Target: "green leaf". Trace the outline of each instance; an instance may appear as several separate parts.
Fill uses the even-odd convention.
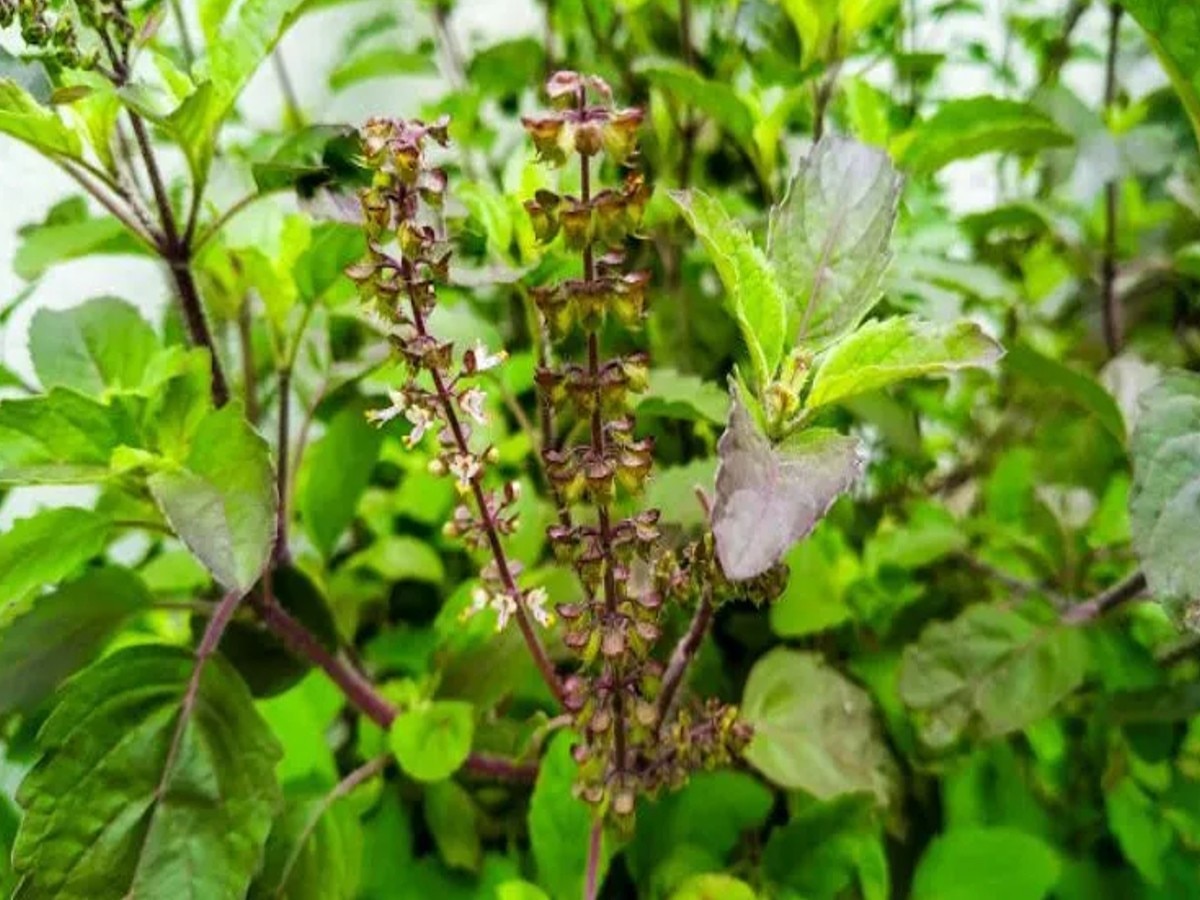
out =
[[[794,304],[793,335],[806,347],[817,352],[854,328],[880,300],[881,280],[891,258],[889,246],[903,181],[884,152],[846,138],[826,136],[816,145],[789,184],[786,200],[772,210],[768,246],[769,263],[781,288]]]
[[[36,280],[57,264],[96,254],[148,256],[149,251],[144,243],[132,236],[124,224],[114,217],[109,217],[88,218],[60,224],[39,225],[23,231],[13,262],[13,270],[22,278],[28,281]]]
[[[210,114],[215,122],[224,118],[253,74],[271,53],[284,32],[303,12],[309,0],[248,0],[235,4],[227,0],[200,0],[199,13],[209,53],[208,70],[215,96],[215,106]]]
[[[360,406],[350,405],[338,412],[321,438],[312,445],[305,458],[305,476],[298,504],[303,523],[317,549],[328,559],[332,554],[341,535],[353,519],[359,500],[370,481],[372,471],[382,445],[382,432],[368,423]]]
[[[529,808],[529,835],[539,883],[553,899],[582,897],[593,816],[591,807],[572,794],[578,767],[571,755],[571,746],[578,738],[573,734],[564,730],[554,737],[541,761]],[[602,886],[613,851],[606,834],[602,841],[597,884]]]
[[[352,900],[357,896],[362,873],[364,838],[357,812],[351,799],[342,797],[329,804],[328,795],[306,792],[288,797],[284,811],[272,827],[266,848],[262,870],[257,875],[248,895],[249,900]]]
[[[717,459],[710,457],[696,460],[681,466],[658,466],[652,473],[646,488],[645,503],[646,507],[661,509],[663,520],[690,530],[708,526],[708,517],[695,494],[697,488],[709,491],[714,482],[717,464]],[[685,498],[695,498],[692,502]]]
[[[329,75],[328,84],[331,91],[338,92],[364,81],[381,78],[429,73],[435,70],[429,53],[384,46],[370,49],[352,56],[340,62]]]
[[[498,885],[496,892],[496,900],[552,900],[539,886],[529,882],[513,880]]]
[[[1082,683],[1087,668],[1087,642],[1078,629],[1055,625],[1038,626],[1010,610],[979,604],[968,608],[951,622],[933,622],[922,633],[918,641],[904,650],[899,676],[899,696],[912,713],[921,740],[932,749],[945,749],[967,735],[986,740],[1018,731],[1049,715],[1058,703]]]
[[[354,555],[345,565],[351,569],[368,569],[388,581],[416,580],[439,585],[445,580],[445,570],[438,552],[426,543],[408,535],[389,535],[374,541],[364,550]]]
[[[712,517],[712,529],[721,566],[728,579],[739,581],[755,577],[773,567],[793,545],[807,536],[841,494],[848,490],[861,473],[863,461],[858,440],[826,428],[805,429],[776,446],[763,435],[738,396],[734,397],[729,423],[717,445],[720,458]]]
[[[943,374],[969,367],[986,367],[998,360],[1002,353],[1001,348],[974,323],[962,322],[951,325],[934,325],[909,316],[870,321],[833,347],[819,364],[805,406],[810,409],[834,403],[907,379],[934,374]]]
[[[194,181],[202,186],[207,180],[220,127],[232,111],[241,92],[260,65],[271,53],[282,35],[310,4],[308,0],[247,0],[236,4],[228,0],[202,0],[198,8],[208,52],[207,63],[197,80],[198,87],[168,115],[147,115],[149,119],[162,127],[184,152]]]
[[[447,778],[460,768],[469,754],[474,736],[474,709],[471,703],[459,701],[433,701],[427,705],[401,713],[394,722],[389,734],[389,744],[404,771],[418,781],[435,782]]]
[[[1121,4],[1145,31],[1149,43],[1169,77],[1191,121],[1200,143],[1200,49],[1194,37],[1200,32],[1200,9],[1195,4],[1183,3],[1176,0],[1121,0]]]
[[[990,828],[959,828],[935,838],[918,863],[912,886],[911,900],[980,900],[985,897],[1002,897],[1006,900],[1043,900],[1058,881],[1061,865],[1057,853],[1040,839],[1011,828],[994,827]]]
[[[23,142],[48,155],[78,158],[82,153],[82,145],[79,136],[58,118],[54,111],[40,105],[13,78],[0,78],[0,132]]]
[[[637,400],[636,410],[644,415],[700,421],[706,421],[716,424],[724,424],[729,414],[729,398],[727,392],[714,383],[705,381],[694,375],[682,374],[672,369],[651,369],[649,375],[649,387]]]
[[[197,897],[242,900],[256,871],[280,796],[273,770],[280,749],[257,713],[243,684],[223,661],[214,657],[197,672],[193,654],[181,648],[142,644],[109,656],[70,683],[37,738],[44,755],[22,782],[17,797],[25,811],[12,856],[16,870],[25,876],[21,897]]]
[[[1073,139],[1051,118],[1029,103],[989,96],[972,97],[942,103],[932,117],[916,128],[900,155],[901,164],[919,174],[931,174],[952,162],[992,152],[1029,155],[1071,144]]]
[[[793,638],[818,633],[846,622],[852,617],[852,611],[846,600],[840,565],[849,555],[838,532],[828,528],[818,528],[810,538],[797,544],[784,559],[789,571],[788,582],[783,594],[770,605],[771,630],[780,638]]]
[[[1110,393],[1093,378],[1036,350],[1022,341],[1007,351],[1004,360],[1005,368],[1021,376],[1042,390],[1054,390],[1096,418],[1103,427],[1123,446],[1126,439],[1126,426],[1120,409]]]
[[[966,550],[971,540],[961,524],[946,508],[924,500],[913,507],[906,523],[893,525],[885,520],[864,547],[863,560],[868,570],[876,573],[885,568],[916,570]]]
[[[346,125],[308,125],[291,131],[279,141],[268,144],[269,154],[264,157],[256,153],[251,160],[251,170],[256,185],[262,193],[293,188],[303,197],[311,197],[317,188],[343,175],[351,178],[359,173],[352,156],[358,152],[358,139],[356,133]],[[357,237],[358,247],[363,248],[362,229],[345,223],[329,222],[317,227],[333,232],[340,232]],[[360,249],[359,259],[365,249]]]
[[[130,615],[149,606],[151,598],[140,580],[126,569],[106,567],[92,570],[50,593],[37,595],[27,600],[0,604],[0,716],[15,709],[32,709],[46,699],[63,680],[91,661]],[[64,534],[52,537],[54,549],[62,553],[69,545],[56,543],[70,537]]]
[[[327,737],[345,703],[344,697],[323,672],[313,671],[290,690],[273,697],[258,700],[256,706],[282,746],[283,756],[276,768],[276,774],[281,783],[331,786],[337,783],[339,777],[333,751]]]
[[[1131,442],[1134,478],[1130,499],[1130,516],[1134,545],[1142,561],[1152,592],[1173,608],[1183,603],[1182,620],[1193,629],[1200,627],[1200,610],[1196,601],[1200,596],[1200,571],[1194,563],[1200,550],[1200,534],[1194,525],[1200,505],[1200,375],[1175,370],[1141,396],[1141,410]]]
[[[248,424],[238,403],[209,413],[197,426],[192,446],[181,467],[157,472],[148,479],[149,489],[178,536],[223,586],[249,591],[264,570],[273,546],[277,498],[267,443]]]
[[[32,319],[29,338],[30,352],[36,374],[44,387],[64,386],[88,395],[100,397],[107,389],[132,390],[141,385],[148,364],[159,348],[159,342],[153,330],[132,305],[115,298],[98,298],[64,311],[40,310]]]
[[[375,813],[364,821],[364,859],[370,862],[363,869],[361,900],[395,900],[397,886],[407,883],[413,875],[413,835],[409,812],[401,800],[397,790],[385,790]]]
[[[93,482],[105,479],[110,473],[109,462],[114,451],[121,446],[138,446],[140,442],[136,427],[126,412],[120,407],[101,404],[66,388],[53,388],[47,395],[0,401],[0,483],[19,484],[64,484]]]
[[[638,827],[624,855],[630,870],[639,885],[648,886],[655,871],[680,847],[689,847],[701,851],[715,864],[722,864],[733,851],[745,832],[762,827],[773,807],[773,795],[761,782],[745,772],[724,770],[695,773],[679,791],[646,802],[638,808]]]
[[[544,76],[546,64],[545,51],[542,42],[532,37],[526,36],[500,42],[474,51],[467,72],[469,83],[486,95],[501,96],[521,93]],[[421,54],[428,66],[429,54]]]
[[[773,377],[783,356],[787,313],[785,295],[766,259],[744,227],[731,219],[717,200],[699,191],[672,192],[671,196],[703,244],[725,288],[727,307],[737,322],[746,345],[760,392]]]
[[[14,55],[4,48],[0,48],[0,77],[11,79],[30,95],[37,103],[48,103],[54,91],[54,87],[46,71],[46,67],[40,60],[23,58]]]
[[[43,587],[63,580],[102,552],[107,544],[112,525],[108,518],[89,510],[73,507],[64,507],[42,511],[30,517],[16,521],[0,538],[0,613]]]
[[[363,257],[366,251],[362,228],[337,222],[324,222],[313,227],[309,245],[297,259],[292,270],[300,297],[306,301],[317,301],[339,282],[349,282],[344,273],[346,268]]]
[[[670,900],[756,900],[756,895],[751,887],[741,880],[722,874],[705,874],[695,876],[687,880],[670,896]]]
[[[430,784],[424,791],[425,819],[443,861],[449,867],[478,873],[482,860],[482,847],[478,831],[476,807],[469,793],[456,782],[447,779]]]
[[[745,755],[747,760],[771,781],[785,788],[803,790],[822,800],[857,792],[870,792],[882,806],[887,804],[892,794],[895,765],[884,742],[869,695],[814,654],[777,649],[758,659],[747,680],[742,703],[742,717],[754,727],[754,737]]]
[[[795,893],[782,895],[821,898],[861,897],[865,900],[887,900],[891,895],[889,874],[873,797],[861,794],[843,796],[828,802],[812,802],[798,797],[794,804],[798,808],[786,825],[772,829],[762,856],[762,872],[770,882]]]
[[[756,113],[728,83],[706,79],[693,68],[676,61],[666,60],[638,66],[638,70],[652,85],[664,91],[686,106],[694,107],[710,118],[744,148],[753,153],[755,147],[754,136]]]
[[[1169,822],[1164,819],[1159,799],[1149,795],[1139,787],[1133,778],[1127,776],[1104,792],[1105,808],[1110,829],[1117,840],[1125,856],[1146,882],[1158,886],[1163,885],[1165,857],[1173,843],[1173,833]]]

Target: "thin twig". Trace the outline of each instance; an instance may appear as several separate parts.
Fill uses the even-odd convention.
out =
[[[197,253],[235,216],[244,209],[256,201],[268,195],[264,193],[256,193],[242,197],[223,212],[203,231],[198,234],[192,241],[190,245],[193,253]]]
[[[286,562],[290,557],[288,542],[290,480],[289,476],[290,422],[291,368],[288,364],[279,370],[278,377],[278,390],[279,410],[278,415],[276,480],[277,498],[277,516],[274,555],[275,564]]]
[[[662,682],[662,687],[657,701],[659,729],[663,729],[671,716],[679,689],[683,683],[686,672],[700,647],[713,619],[714,609],[711,600],[711,586],[706,586],[705,591],[699,600],[695,612],[687,630],[672,652]]]
[[[1147,588],[1147,580],[1144,572],[1136,571],[1124,579],[1093,598],[1079,603],[1069,608],[1062,616],[1062,621],[1069,624],[1079,624],[1091,621],[1127,602],[1136,598]]]
[[[260,413],[258,398],[257,377],[254,357],[250,295],[247,293],[240,308],[238,318],[238,334],[241,353],[244,407],[247,420],[252,423],[257,423]]]
[[[286,115],[289,128],[299,128],[304,122],[302,109],[283,55],[281,47],[277,46],[272,54],[272,62],[285,102]]]
[[[1040,595],[1048,599],[1058,610],[1064,610],[1070,607],[1072,602],[1069,597],[1045,585],[1025,580],[1010,574],[968,554],[964,553],[959,556],[971,569],[1023,595]]]
[[[1063,66],[1071,56],[1071,40],[1074,32],[1089,4],[1090,0],[1072,0],[1067,9],[1063,19],[1063,28],[1059,35],[1048,47],[1042,70],[1039,75],[1038,84],[1039,88],[1045,87],[1056,81]]]
[[[833,97],[842,62],[837,50],[839,39],[839,27],[835,24],[830,38],[831,56],[827,69],[818,83],[814,92],[814,108],[813,139],[815,143],[824,135],[825,121],[828,107]]]
[[[1105,184],[1105,228],[1101,278],[1102,282],[1102,315],[1105,344],[1110,357],[1118,354],[1122,341],[1122,314],[1119,297],[1116,290],[1117,260],[1117,248],[1118,178],[1114,177]],[[1105,75],[1105,90],[1104,101],[1106,113],[1111,114],[1116,100],[1117,86],[1117,59],[1119,48],[1119,28],[1123,10],[1119,3],[1113,2],[1109,6],[1110,13]]]
[[[108,195],[102,187],[92,182],[90,174],[77,167],[80,161],[61,157],[50,157],[58,166],[81,186],[90,195],[94,198],[112,215],[138,240],[156,255],[162,252],[159,237],[147,231],[136,219],[132,210],[119,205],[116,199]]]
[[[536,780],[538,769],[536,762],[520,762],[503,757],[480,753],[474,753],[469,756],[463,768],[469,774],[496,780],[526,783],[531,783]]]
[[[180,48],[183,54],[184,60],[189,70],[193,68],[196,60],[196,53],[184,11],[180,0],[170,0],[171,9],[177,24],[180,38]]]
[[[599,871],[602,854],[603,832],[603,818],[596,818],[593,822],[589,837],[588,852],[585,873],[584,900],[596,900],[599,886]]]

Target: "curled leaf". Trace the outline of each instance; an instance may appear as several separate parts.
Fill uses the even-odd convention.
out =
[[[718,557],[728,579],[745,580],[761,574],[777,563],[791,546],[807,536],[837,498],[850,487],[862,472],[863,461],[858,440],[829,429],[814,428],[803,431],[775,446],[760,431],[735,390],[727,428],[718,443],[719,463],[712,523]]]

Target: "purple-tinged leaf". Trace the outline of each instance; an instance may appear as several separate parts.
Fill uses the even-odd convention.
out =
[[[849,489],[861,473],[864,462],[858,440],[829,429],[807,429],[775,446],[762,434],[735,391],[728,425],[718,444],[719,464],[712,524],[718,558],[727,577],[736,581],[754,577],[774,566],[793,545],[808,535],[839,495]]]

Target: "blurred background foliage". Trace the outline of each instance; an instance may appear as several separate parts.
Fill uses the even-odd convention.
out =
[[[834,415],[870,444],[865,480],[790,557],[787,591],[770,609],[723,608],[691,678],[696,691],[741,704],[763,741],[739,769],[701,774],[679,793],[640,805],[635,836],[612,850],[603,897],[984,900],[1179,898],[1200,895],[1200,645],[1179,626],[1177,610],[1147,600],[1131,538],[1131,438],[1142,392],[1168,368],[1195,369],[1200,356],[1200,12],[1186,2],[1063,0],[543,0],[538,4],[314,0],[294,8],[295,32],[252,82],[222,134],[205,195],[206,239],[191,264],[235,393],[276,452],[281,390],[290,400],[292,566],[275,589],[290,610],[372,676],[396,703],[417,695],[472,704],[476,749],[541,762],[535,784],[472,775],[424,785],[383,767],[336,796],[329,790],[385,750],[382,732],[348,707],[336,689],[246,622],[223,644],[285,752],[277,769],[287,800],[251,896],[303,898],[578,897],[586,850],[588,811],[570,795],[573,763],[518,634],[496,635],[487,614],[461,623],[477,566],[441,529],[455,503],[452,483],[427,473],[428,457],[403,447],[403,421],[376,431],[363,417],[398,379],[376,324],[362,315],[343,269],[362,254],[362,238],[329,188],[353,184],[349,127],[371,114],[451,118],[449,211],[458,239],[454,289],[444,292],[436,326],[444,336],[510,349],[490,398],[502,470],[523,481],[521,526],[509,549],[560,603],[579,591],[570,574],[552,564],[543,532],[554,516],[535,464],[537,326],[527,288],[572,273],[570,258],[537,247],[522,201],[547,184],[521,129],[546,75],[563,66],[604,76],[623,103],[645,106],[641,167],[656,187],[637,264],[655,272],[645,344],[654,368],[636,422],[657,440],[659,468],[648,495],[675,534],[696,533],[705,520],[691,488],[713,482],[715,442],[728,415],[724,377],[741,352],[713,270],[664,191],[693,185],[712,193],[760,236],[798,160],[824,130],[887,149],[907,178],[886,289],[885,310],[980,321],[1008,350],[997,369],[860,397]],[[33,215],[3,251],[11,266],[0,305],[7,359],[0,382],[11,397],[57,382],[110,397],[121,365],[184,341],[184,328],[159,276],[144,261],[104,279],[146,249],[65,179],[22,181],[29,151],[3,142],[0,189]],[[44,510],[71,501],[123,522],[160,519],[114,483],[88,493],[14,489],[3,500],[6,604],[34,585],[76,578],[97,609],[74,666],[123,645],[194,639],[189,607],[214,598],[212,579],[177,540],[146,527],[73,540]],[[31,685],[0,634],[0,847],[11,843],[19,816],[14,798],[63,670]],[[213,3],[140,6],[158,22],[137,72],[137,109],[168,109],[182,93]],[[24,62],[19,39],[6,33],[0,72],[84,128],[106,115],[96,97],[71,97],[54,65]],[[170,190],[182,204],[190,164],[166,118],[154,120]],[[33,531],[72,544],[70,558],[16,581]],[[62,353],[62,332],[76,333],[101,366],[82,370]],[[81,307],[50,298],[69,271],[92,299]]]

